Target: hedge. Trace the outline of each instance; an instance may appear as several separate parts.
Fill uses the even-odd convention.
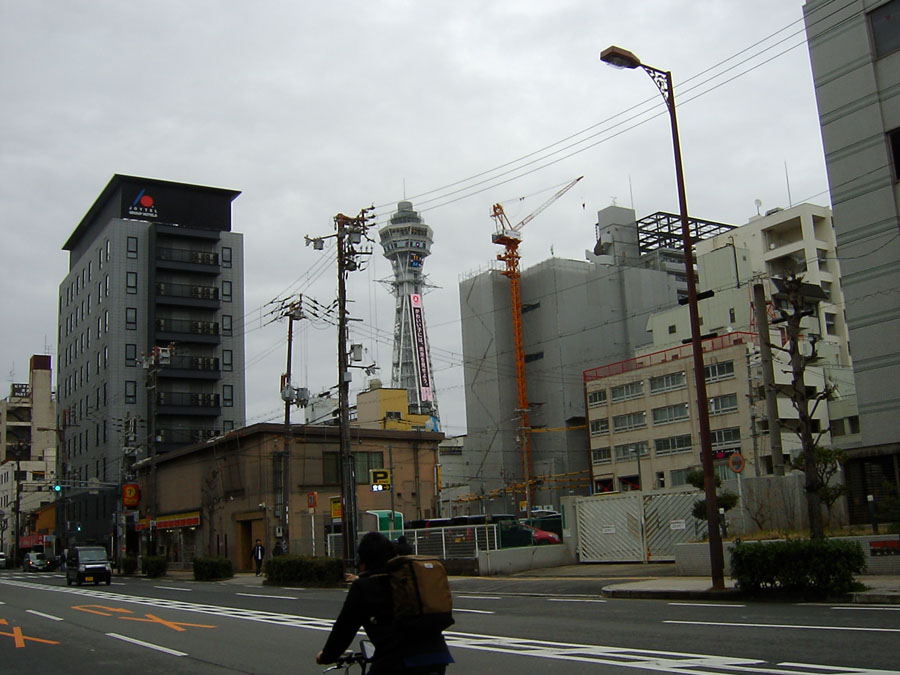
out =
[[[194,579],[198,581],[206,581],[230,578],[234,576],[234,569],[232,561],[227,558],[219,556],[220,557],[199,557],[194,559],[193,564]]]
[[[267,581],[274,584],[288,586],[293,585],[316,586],[322,587],[340,585],[343,580],[343,567],[342,560],[331,558],[291,555],[282,555],[268,559],[265,563],[264,570]]]
[[[795,539],[786,541],[748,542],[736,543],[731,552],[731,575],[741,590],[753,593],[762,593],[776,591],[795,593],[800,595],[825,596],[847,593],[854,588],[854,576],[866,570],[866,555],[858,542],[824,539],[805,540]]]
[[[167,570],[167,560],[165,556],[142,556],[142,573],[152,578],[163,576]]]

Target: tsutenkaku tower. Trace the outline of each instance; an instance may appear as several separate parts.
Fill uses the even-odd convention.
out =
[[[437,426],[439,417],[433,382],[430,352],[425,323],[422,292],[427,282],[423,272],[424,260],[430,253],[433,231],[413,209],[410,201],[400,201],[389,223],[379,230],[383,254],[392,263],[393,279],[389,284],[396,299],[391,387],[407,389],[410,412],[432,415]]]

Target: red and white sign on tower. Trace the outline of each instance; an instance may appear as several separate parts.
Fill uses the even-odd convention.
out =
[[[410,307],[412,319],[412,326],[416,368],[421,398],[424,402],[433,400],[431,376],[429,365],[427,337],[424,322],[424,312],[421,294],[411,294],[410,299]]]

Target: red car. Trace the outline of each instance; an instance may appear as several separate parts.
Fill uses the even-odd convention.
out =
[[[561,543],[561,538],[556,533],[543,530],[534,527],[523,523],[520,526],[531,531],[533,536],[534,544],[536,545],[549,544],[557,544]]]

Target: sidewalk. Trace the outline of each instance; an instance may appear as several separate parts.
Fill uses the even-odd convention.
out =
[[[451,589],[457,593],[501,593],[525,595],[566,595],[586,597],[732,601],[743,597],[732,579],[725,577],[725,590],[714,591],[710,577],[687,577],[675,575],[675,566],[666,564],[582,564],[528,571],[503,577],[451,577]],[[854,603],[883,604],[900,604],[900,575],[865,575],[856,579],[867,587],[866,591],[849,594],[843,601]]]
[[[545,596],[549,595],[577,597],[733,601],[743,597],[731,578],[725,577],[725,591],[713,591],[710,577],[688,577],[675,575],[675,566],[668,564],[580,564],[534,570],[513,575],[484,577],[458,576],[450,578],[451,591],[458,594],[487,593],[500,594]],[[858,577],[858,581],[867,587],[866,591],[849,594],[843,601],[862,604],[900,604],[900,575],[867,575]],[[237,572],[234,577],[216,583],[260,587],[264,585],[264,576],[257,577],[253,572]],[[192,570],[170,570],[161,580],[176,582],[193,581]]]

